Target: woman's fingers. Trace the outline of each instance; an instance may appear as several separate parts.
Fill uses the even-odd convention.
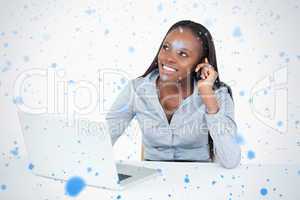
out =
[[[204,67],[201,72],[201,73],[204,77],[206,79],[209,75],[209,69],[206,67]]]
[[[205,71],[205,77],[207,78],[209,75],[209,71],[207,71],[209,70]]]
[[[195,72],[197,72],[202,68],[206,66],[209,67],[210,65],[206,63],[200,63],[202,64],[198,64],[195,70]]]
[[[198,72],[201,68],[201,74],[200,74],[202,81],[199,81],[199,83],[206,82],[213,85],[213,84],[216,79],[218,75],[218,74],[215,70],[213,66],[209,64],[207,57],[204,60],[204,62],[197,65],[195,71]]]
[[[205,57],[205,63],[209,64],[208,59],[209,58]]]
[[[211,67],[205,67],[201,70],[201,74],[205,79],[209,77],[212,78],[217,76],[219,74]]]
[[[209,58],[205,57],[204,62],[197,65],[195,71],[196,72],[197,72],[202,68],[206,66],[211,67],[213,67],[209,64],[208,59]]]
[[[196,67],[195,72],[198,72],[201,67],[199,63]]]
[[[204,63],[202,63],[198,64],[195,70],[195,72],[197,72],[201,69],[202,69],[201,72],[201,77],[202,79],[206,79],[211,73],[210,74],[210,70],[214,70],[213,66],[210,65],[208,61],[208,58],[206,57],[205,56]]]

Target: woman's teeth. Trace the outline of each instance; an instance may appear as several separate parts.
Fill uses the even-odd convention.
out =
[[[163,65],[163,69],[168,70],[166,71],[176,72],[176,69],[169,67],[165,65]]]

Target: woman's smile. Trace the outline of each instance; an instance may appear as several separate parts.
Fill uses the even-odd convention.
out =
[[[162,72],[165,74],[170,74],[170,75],[174,74],[179,70],[175,67],[170,65],[164,64],[162,64]]]

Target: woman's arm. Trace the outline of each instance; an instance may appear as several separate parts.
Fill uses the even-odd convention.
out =
[[[236,141],[237,130],[237,126],[234,120],[234,106],[232,98],[230,96],[226,87],[220,87],[216,92],[212,91],[206,91],[206,95],[203,95],[202,99],[206,105],[206,112],[205,116],[209,132],[213,140],[214,146],[214,153],[217,159],[223,167],[228,168],[233,168],[237,166],[240,162],[241,158],[241,150],[239,145]]]
[[[128,126],[130,122],[133,118],[135,114],[134,109],[134,103],[135,93],[133,87],[133,80],[130,80],[124,88],[117,97],[116,99],[105,116],[105,118],[109,132],[111,136],[112,142],[112,144],[114,144]]]
[[[241,150],[239,144],[236,143],[237,126],[234,120],[234,106],[233,101],[229,94],[227,87],[222,87],[215,91],[213,90],[213,86],[217,78],[218,74],[215,70],[214,66],[210,65],[206,57],[203,63],[198,64],[195,70],[197,73],[201,68],[201,79],[197,81],[197,86],[202,99],[206,107],[206,112],[205,116],[207,123],[209,133],[212,138],[214,146],[214,152],[215,156],[222,166],[226,168],[233,168],[237,166],[240,162],[241,158]]]

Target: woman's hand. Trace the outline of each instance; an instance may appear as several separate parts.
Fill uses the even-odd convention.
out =
[[[199,89],[200,91],[202,87],[207,89],[211,88],[212,89],[214,83],[218,76],[218,73],[215,71],[213,66],[208,63],[208,59],[206,58],[205,57],[205,62],[197,65],[195,70],[196,74],[200,69],[201,71],[201,78],[197,83],[197,85]]]
[[[205,105],[206,105],[208,115],[209,114],[213,114],[218,112],[219,108],[215,94],[213,89],[213,85],[215,81],[218,76],[218,74],[214,69],[214,67],[209,64],[207,58],[205,58],[205,62],[197,65],[195,70],[196,74],[201,68],[201,79],[197,82],[197,86],[200,94]]]

